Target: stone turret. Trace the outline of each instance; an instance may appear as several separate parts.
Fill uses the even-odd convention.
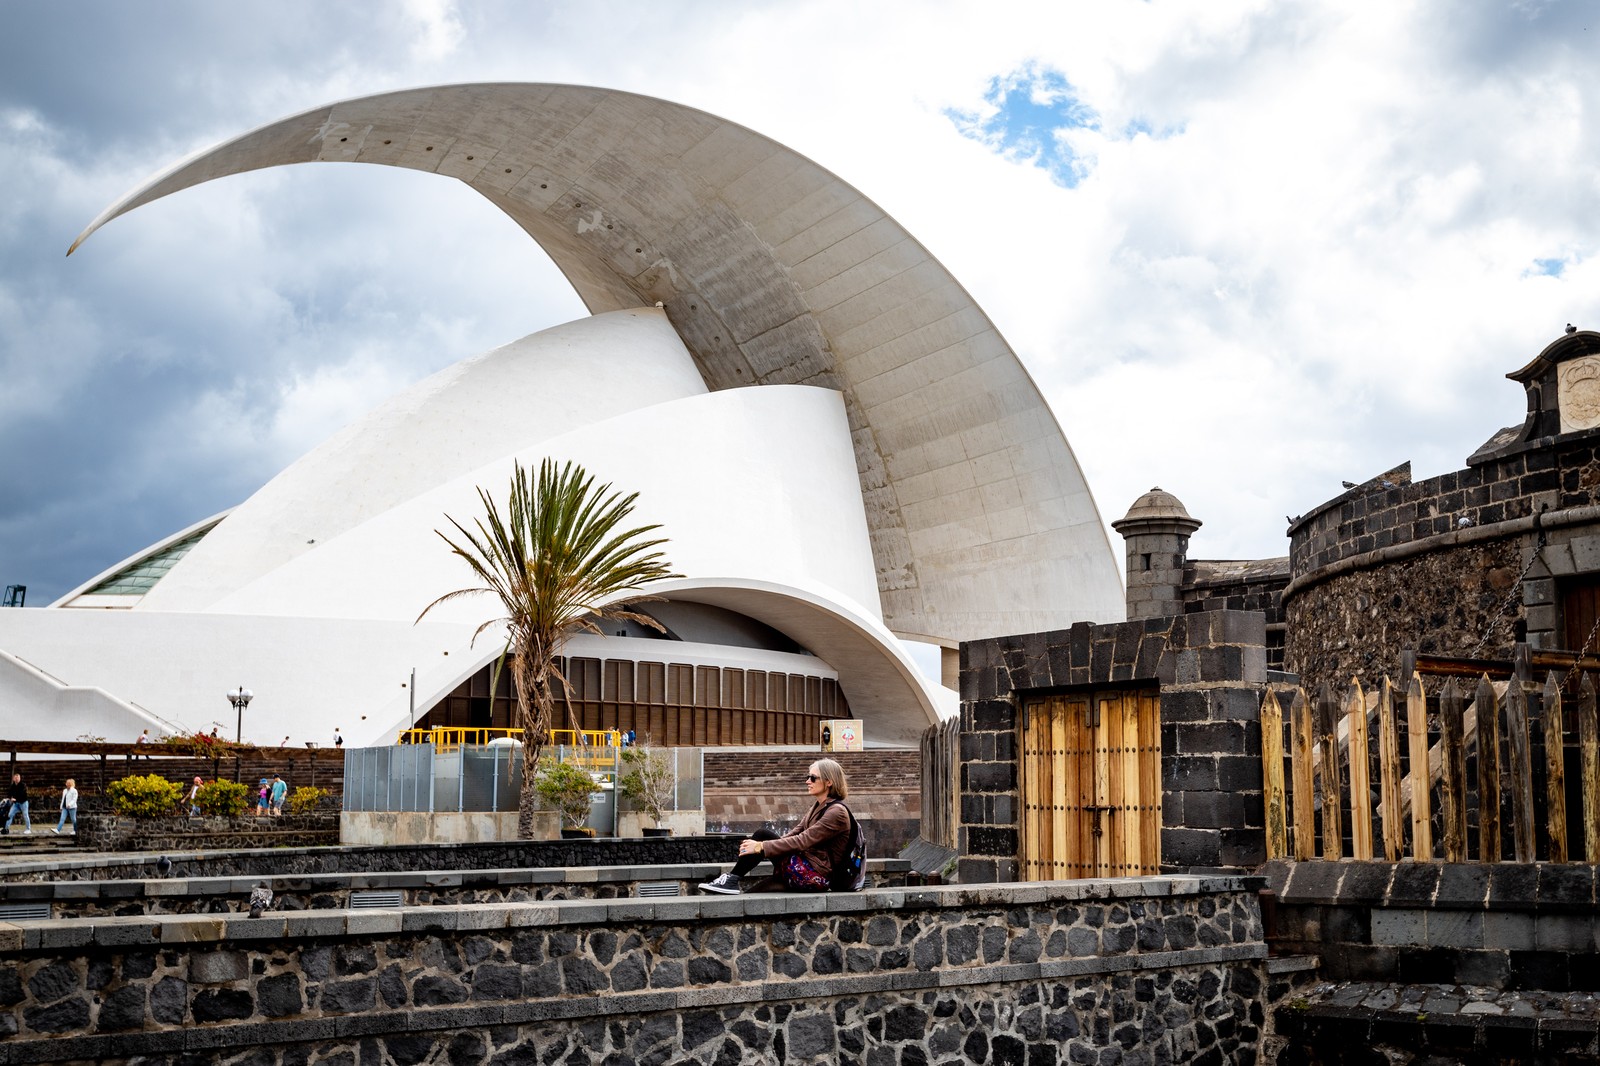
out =
[[[1132,620],[1179,615],[1184,611],[1181,597],[1189,536],[1203,524],[1189,515],[1180,500],[1156,486],[1137,500],[1123,518],[1113,522],[1112,526],[1125,540],[1127,585],[1126,596],[1127,619]]]

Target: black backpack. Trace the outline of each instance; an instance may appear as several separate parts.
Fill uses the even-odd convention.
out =
[[[849,846],[842,858],[833,865],[830,875],[829,891],[859,891],[865,887],[866,844],[864,830],[849,808],[839,801],[845,808],[849,821]]]

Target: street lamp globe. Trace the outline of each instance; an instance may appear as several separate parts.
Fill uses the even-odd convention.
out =
[[[242,742],[242,713],[251,701],[253,697],[253,692],[241,686],[224,694],[236,711],[236,743]]]

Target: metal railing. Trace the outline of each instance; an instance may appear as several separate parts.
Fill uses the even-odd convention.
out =
[[[430,743],[409,742],[395,746],[345,749],[344,811],[487,812],[516,812],[522,783],[522,754],[520,746],[505,744],[462,744],[445,751]],[[627,769],[620,759],[620,746],[554,745],[547,749],[547,757],[586,766],[603,785],[596,806],[597,829],[614,830],[616,781]],[[673,810],[703,809],[703,750],[698,748],[656,749],[671,756],[675,781]]]
[[[524,731],[519,728],[487,727],[436,727],[409,729],[401,733],[397,742],[402,745],[432,745],[438,752],[451,752],[465,745],[487,745],[496,740],[520,742]],[[549,731],[551,745],[562,747],[585,748],[620,747],[623,735],[617,730],[586,730],[554,729]]]

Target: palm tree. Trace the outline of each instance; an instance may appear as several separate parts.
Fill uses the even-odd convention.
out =
[[[472,637],[503,624],[508,631],[504,658],[509,658],[516,695],[518,723],[523,731],[523,775],[519,804],[518,836],[532,838],[539,756],[554,717],[558,686],[568,686],[556,660],[565,638],[581,629],[601,635],[596,619],[626,619],[662,630],[654,619],[622,606],[617,598],[652,581],[676,577],[659,548],[667,539],[649,537],[660,525],[624,528],[638,494],[621,497],[609,483],[595,488],[592,475],[569,461],[558,470],[553,459],[542,461],[535,486],[529,470],[516,462],[505,513],[482,487],[477,490],[485,512],[469,529],[446,514],[460,537],[436,531],[471,568],[481,584],[450,592],[427,605],[418,621],[437,605],[461,597],[488,593],[498,597],[504,613],[481,624]]]

